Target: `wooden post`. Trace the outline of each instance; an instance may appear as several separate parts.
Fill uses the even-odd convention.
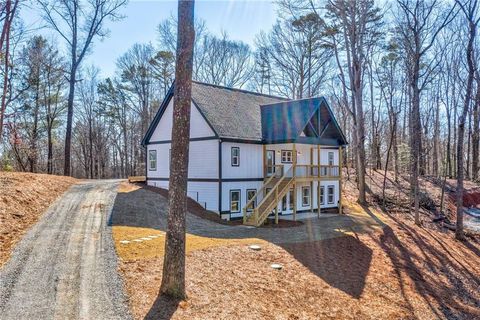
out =
[[[296,221],[297,203],[297,198],[296,179],[296,172],[297,156],[296,145],[297,144],[293,143],[292,153],[293,159],[293,177],[294,183],[293,181],[294,193],[294,201],[293,216],[293,220]]]
[[[275,224],[278,224],[278,200],[279,202],[278,195],[278,186],[275,190]]]
[[[341,145],[339,148],[339,167],[338,165],[339,171],[339,213],[341,214],[343,213],[342,204],[342,159],[343,149]]]
[[[263,148],[263,167],[264,177],[264,181],[267,177],[267,170],[268,172],[266,165],[267,161],[266,160],[266,146],[264,143]]]
[[[309,212],[313,213],[314,208],[313,210],[314,191],[313,186],[314,186],[313,179],[313,147],[311,147],[310,152],[310,165],[311,165],[308,169],[309,174],[308,175],[310,179],[310,207],[311,211]]]
[[[317,207],[318,213],[318,217],[320,217],[321,210],[320,193],[320,189],[321,185],[320,184],[321,180],[321,176],[320,169],[321,171],[320,152],[320,145],[318,145],[317,148],[317,157],[318,173],[317,171],[318,177],[318,182],[317,195],[317,199],[318,209]]]

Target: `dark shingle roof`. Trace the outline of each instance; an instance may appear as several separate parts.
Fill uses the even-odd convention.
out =
[[[343,145],[347,143],[345,138],[338,125],[329,106],[324,98],[314,98],[298,100],[289,100],[279,97],[203,83],[193,81],[192,86],[192,101],[219,138],[228,138],[262,142],[273,143],[291,142],[295,141],[314,144],[320,143],[330,145]],[[147,144],[165,110],[173,96],[173,86],[172,86],[154,118],[142,142],[143,145]],[[313,128],[317,133],[315,137],[303,137],[299,136],[307,124],[312,121]]]
[[[192,99],[201,112],[219,136],[223,138],[230,138],[254,140],[262,141],[262,135],[260,105],[274,103],[287,100],[286,99],[242,90],[223,87],[197,82],[192,83]]]

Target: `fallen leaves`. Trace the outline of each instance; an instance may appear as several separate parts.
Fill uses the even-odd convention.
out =
[[[0,244],[0,268],[7,261],[16,243],[20,240],[23,235],[39,218],[44,211],[61,195],[73,184],[78,181],[74,178],[51,175],[13,172],[0,172]]]

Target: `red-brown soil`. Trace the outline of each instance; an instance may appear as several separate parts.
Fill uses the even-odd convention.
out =
[[[480,244],[475,239],[465,243],[454,241],[452,235],[417,227],[409,222],[395,222],[390,220],[382,232],[349,236],[313,242],[280,245],[264,244],[259,252],[251,251],[246,245],[211,248],[192,252],[187,255],[187,300],[179,302],[170,300],[158,295],[161,279],[163,259],[157,258],[121,262],[121,270],[125,277],[127,290],[130,297],[130,306],[135,319],[348,319],[474,319],[480,317],[480,260]],[[271,268],[270,263],[281,263],[284,269],[278,271]]]
[[[0,172],[0,267],[7,261],[16,243],[20,240],[23,235],[39,218],[46,209],[77,180],[70,177],[66,177],[42,174],[23,173],[11,172]]]
[[[173,301],[159,295],[163,261],[162,256],[120,261],[120,266],[130,300],[130,307],[135,319],[363,319],[480,319],[480,239],[472,235],[464,242],[455,241],[453,232],[431,222],[433,214],[422,208],[422,228],[414,225],[412,215],[405,209],[408,205],[408,185],[404,178],[398,185],[389,179],[387,194],[391,200],[387,213],[382,213],[377,202],[381,193],[383,178],[380,174],[369,175],[370,200],[373,206],[363,208],[355,204],[357,193],[352,179],[345,182],[344,202],[353,210],[362,210],[381,219],[385,224],[382,230],[363,233],[347,233],[342,237],[319,241],[277,245],[270,243],[263,243],[261,251],[251,251],[247,245],[219,246],[188,252],[186,263],[186,283],[188,299],[184,301]],[[427,180],[422,180],[422,190],[437,202],[442,191],[436,184]],[[284,267],[281,271],[271,269],[271,263],[280,263]]]

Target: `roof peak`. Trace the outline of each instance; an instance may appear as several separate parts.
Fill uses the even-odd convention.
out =
[[[239,92],[249,94],[266,97],[288,101],[289,101],[288,98],[273,95],[265,94],[253,91],[247,91],[249,90],[235,88],[224,86],[207,83],[199,81],[192,80],[192,82],[198,84],[212,87],[222,89]]]
[[[260,107],[276,105],[282,103],[286,103],[299,102],[307,100],[320,100],[325,99],[324,96],[320,96],[316,97],[310,97],[298,99],[294,99],[288,100],[281,102],[277,102],[265,104],[260,105]]]

